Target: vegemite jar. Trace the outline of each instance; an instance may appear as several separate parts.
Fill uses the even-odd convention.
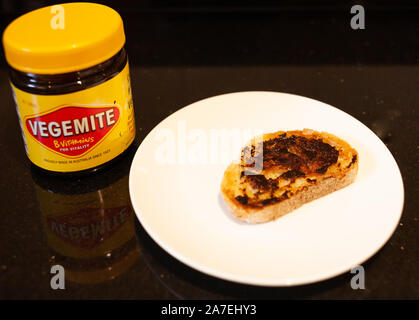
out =
[[[132,143],[135,137],[135,122],[130,83],[128,60],[125,48],[125,37],[122,20],[119,14],[107,6],[91,3],[68,3],[43,8],[27,13],[13,21],[3,33],[3,43],[6,59],[10,67],[10,81],[22,132],[27,156],[34,165],[49,172],[60,173],[80,173],[94,171],[122,154]]]

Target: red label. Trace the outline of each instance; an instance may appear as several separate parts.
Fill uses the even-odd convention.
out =
[[[88,108],[90,107],[75,107],[69,106],[51,112],[47,114],[26,119],[25,124],[27,129],[32,136],[42,144],[52,150],[66,156],[79,156],[87,152],[100,142],[115,125],[118,122],[120,114],[119,110],[116,106]]]
[[[131,206],[121,206],[119,207],[105,209],[99,208],[84,208],[77,212],[62,216],[52,217],[47,217],[46,221],[50,231],[65,241],[72,244],[74,246],[85,248],[92,248],[96,247],[108,239],[121,227],[125,224],[131,216]]]

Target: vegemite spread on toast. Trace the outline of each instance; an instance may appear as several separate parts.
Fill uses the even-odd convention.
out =
[[[330,167],[338,162],[339,152],[335,147],[324,141],[320,138],[300,135],[284,133],[258,143],[263,144],[261,148],[254,144],[246,146],[242,151],[241,159],[242,169],[240,176],[243,185],[248,185],[255,193],[253,197],[249,197],[244,190],[241,195],[236,196],[235,200],[244,206],[253,207],[262,207],[280,202],[289,198],[293,190],[282,190],[279,194],[280,186],[288,185],[291,186],[298,179],[303,177],[308,184],[316,183],[316,176],[323,176]],[[254,163],[249,158],[257,159],[260,158],[263,162],[263,172],[259,174],[255,174],[251,171]],[[355,162],[356,158],[351,160],[351,163]],[[275,174],[273,175],[265,174],[270,172]],[[259,148],[263,152],[258,152]]]

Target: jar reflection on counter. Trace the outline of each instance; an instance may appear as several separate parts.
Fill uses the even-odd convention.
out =
[[[50,265],[61,264],[65,270],[66,279],[73,282],[90,284],[99,283],[112,279],[123,273],[135,263],[139,256],[139,251],[134,231],[134,216],[130,201],[128,189],[128,170],[131,157],[128,153],[126,158],[117,163],[107,171],[93,176],[72,180],[53,177],[43,174],[33,167],[32,174],[42,215],[43,226],[46,236],[48,246],[51,251]]]

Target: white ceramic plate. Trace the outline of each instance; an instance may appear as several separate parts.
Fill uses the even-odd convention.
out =
[[[362,263],[372,256],[387,242],[397,226],[402,212],[404,196],[402,178],[398,167],[390,152],[376,135],[358,120],[334,107],[305,97],[275,92],[242,92],[213,97],[192,104],[172,114],[153,129],[140,145],[132,164],[129,181],[132,204],[139,220],[151,237],[166,251],[187,265],[207,274],[224,279],[247,284],[271,286],[287,286],[311,283],[341,274]],[[238,222],[231,216],[220,195],[220,183],[227,164],[239,156],[240,148],[255,133],[308,128],[332,133],[350,143],[359,152],[359,171],[355,182],[349,186],[305,205],[289,214],[269,223],[250,225]]]

